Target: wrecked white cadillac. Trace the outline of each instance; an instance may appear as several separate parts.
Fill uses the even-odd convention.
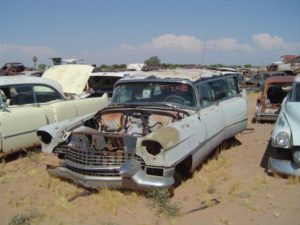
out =
[[[238,85],[238,77],[234,75],[221,75],[216,72],[204,70],[195,71],[156,72],[136,74],[121,79],[116,84],[111,104],[94,114],[58,123],[41,128],[37,132],[42,142],[42,151],[57,154],[61,161],[59,165],[48,165],[47,169],[50,174],[67,179],[87,188],[96,189],[104,186],[114,188],[145,190],[153,188],[169,188],[173,186],[175,181],[175,174],[191,172],[219,145],[225,140],[246,129],[247,123],[247,102],[245,92],[241,92]]]

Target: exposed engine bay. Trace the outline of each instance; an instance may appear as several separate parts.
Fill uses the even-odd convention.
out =
[[[92,119],[85,122],[84,126],[79,127],[74,129],[66,142],[56,148],[54,152],[58,153],[59,158],[65,159],[65,164],[68,168],[76,171],[82,173],[94,174],[96,175],[115,176],[106,174],[114,173],[116,177],[119,173],[110,169],[105,171],[101,170],[101,175],[98,170],[91,170],[90,166],[121,166],[127,160],[133,158],[140,162],[142,167],[145,164],[141,158],[136,155],[136,143],[138,138],[143,137],[151,133],[167,126],[171,123],[182,119],[189,114],[181,110],[133,109],[116,108],[118,109],[100,110]],[[162,146],[155,146],[158,142],[145,141],[145,147],[152,151],[160,150]],[[84,165],[85,169],[81,166]]]
[[[109,110],[101,111],[94,117],[95,121],[98,125],[98,131],[102,133],[116,133],[126,135],[137,136],[139,137],[144,136],[154,131],[184,118],[188,114],[185,112],[176,110],[175,112],[170,110],[166,111],[159,110],[139,109],[130,109],[128,110],[120,109],[118,110]]]

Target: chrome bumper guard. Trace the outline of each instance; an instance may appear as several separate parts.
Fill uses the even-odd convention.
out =
[[[119,170],[119,176],[115,177],[94,176],[84,175],[73,171],[63,166],[55,166],[47,165],[47,171],[52,175],[72,181],[77,184],[86,188],[93,189],[98,189],[102,187],[107,187],[112,188],[123,189],[144,190],[156,188],[167,188],[171,187],[174,183],[173,172],[174,174],[174,168],[166,168],[167,172],[165,176],[155,176],[146,174],[142,169],[139,162],[135,159],[131,159],[122,164]]]
[[[268,168],[272,171],[276,173],[287,175],[296,176],[300,176],[300,167],[297,166],[294,162],[289,160],[285,160],[277,159],[270,157],[268,161]]]

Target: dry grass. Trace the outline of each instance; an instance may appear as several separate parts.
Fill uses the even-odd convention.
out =
[[[159,215],[163,215],[168,217],[171,218],[179,216],[180,212],[180,207],[175,203],[170,202],[170,198],[171,196],[170,192],[166,189],[154,189],[146,193],[146,197],[149,201],[150,202],[150,206],[155,209],[156,213]]]
[[[229,187],[228,194],[231,196],[237,196],[241,191],[242,187],[242,183],[240,182],[236,182],[234,183]]]
[[[218,158],[209,160],[208,162],[204,164],[200,172],[196,173],[195,179],[197,183],[199,183],[205,188],[206,192],[207,192],[211,194],[218,192],[217,187],[219,183],[226,181],[229,179],[229,172],[228,168],[230,167],[230,159],[220,154]]]
[[[246,199],[244,200],[242,205],[246,208],[251,211],[255,211],[256,212],[261,211],[261,208],[257,205],[256,205],[248,199]]]
[[[291,185],[295,185],[300,183],[300,177],[293,176],[289,176],[287,180],[287,184]]]
[[[139,199],[137,194],[133,192],[131,192],[125,193],[117,190],[113,190],[108,188],[102,188],[99,192],[98,194],[93,195],[96,203],[96,205],[100,205],[101,208],[106,212],[110,212],[116,214],[118,213],[119,208],[126,205],[127,209],[130,205],[134,205]]]
[[[35,209],[33,209],[28,212],[22,213],[18,213],[13,216],[12,216],[11,220],[10,220],[8,225],[25,225],[40,224],[41,221],[44,217],[44,215],[40,213]]]

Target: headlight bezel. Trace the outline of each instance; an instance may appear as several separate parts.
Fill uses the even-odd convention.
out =
[[[272,145],[275,147],[288,149],[291,148],[293,140],[292,139],[292,133],[288,122],[283,112],[282,111],[279,115],[273,131],[272,132]]]
[[[290,137],[288,133],[284,131],[279,132],[276,136],[275,141],[277,145],[277,146],[282,147],[288,146],[290,142]]]

